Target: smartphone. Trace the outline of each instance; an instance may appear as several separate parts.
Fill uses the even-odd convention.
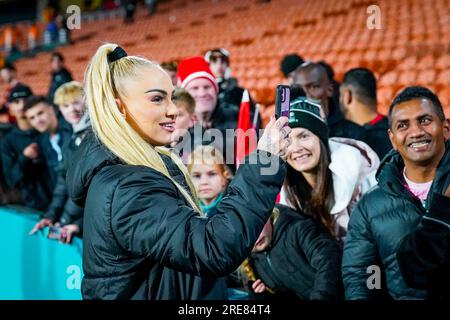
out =
[[[276,90],[276,100],[275,111],[275,115],[277,119],[282,116],[285,116],[289,118],[290,106],[290,87],[286,85],[277,85]]]
[[[61,227],[51,226],[50,225],[48,229],[48,233],[47,237],[50,239],[57,240],[61,240],[63,237],[63,231]]]

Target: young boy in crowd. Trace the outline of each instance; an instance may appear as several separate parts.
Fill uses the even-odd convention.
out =
[[[38,146],[44,157],[48,167],[50,176],[50,181],[53,188],[56,184],[58,167],[62,160],[62,149],[64,144],[69,141],[73,131],[71,126],[61,117],[57,113],[51,103],[44,96],[30,96],[27,99],[23,110],[26,118],[30,125],[36,130],[41,133],[37,142]]]
[[[25,100],[32,95],[31,89],[27,86],[18,83],[11,91],[8,97],[8,107],[11,118],[17,119],[10,132],[0,139],[0,166],[1,180],[4,179],[6,187],[2,192],[3,196],[17,190],[20,194],[20,203],[30,208],[42,211],[46,210],[51,200],[52,192],[52,186],[49,180],[49,175],[46,163],[38,147],[37,142],[41,134],[32,128],[25,116],[24,111]],[[15,199],[8,196],[4,203],[15,203]]]
[[[178,115],[175,121],[175,131],[173,135],[173,141],[171,145],[173,146],[177,145],[184,136],[188,134],[189,130],[193,127],[196,122],[195,109],[195,101],[193,97],[186,90],[182,88],[177,88],[174,92],[174,102],[178,109]]]
[[[188,170],[190,174],[200,202],[202,209],[206,216],[210,217],[216,214],[216,206],[221,201],[224,191],[225,191],[232,176],[230,169],[226,165],[223,156],[217,149],[212,146],[198,146],[192,153],[189,158]]]
[[[67,186],[65,180],[68,167],[72,161],[73,155],[90,128],[90,124],[88,114],[84,112],[84,90],[82,84],[75,81],[71,81],[60,86],[55,93],[55,97],[54,102],[58,107],[65,120],[73,127],[73,136],[62,146],[62,161],[57,171],[57,178],[56,185],[53,192],[53,198],[51,203],[42,220],[33,228],[31,234],[46,226],[57,224],[62,225],[63,238],[60,240],[65,243],[70,243],[74,235],[80,236],[82,231],[83,215],[83,209],[73,203],[68,196]]]
[[[176,86],[178,81],[177,76],[177,63],[173,61],[168,61],[170,62],[165,62],[161,63],[161,66],[167,73],[170,77],[174,86]]]

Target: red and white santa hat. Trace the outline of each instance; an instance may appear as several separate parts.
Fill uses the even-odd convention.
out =
[[[218,91],[218,86],[215,77],[210,69],[209,65],[203,57],[198,56],[187,58],[182,60],[178,65],[177,78],[178,76],[178,85],[185,89],[188,83],[195,79],[200,78],[204,78],[210,81],[213,85],[217,93]]]

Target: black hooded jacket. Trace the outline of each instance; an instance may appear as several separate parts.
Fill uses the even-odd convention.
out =
[[[372,124],[368,123],[363,126],[365,130],[364,136],[361,140],[369,145],[377,154],[381,160],[387,155],[391,149],[392,151],[392,145],[389,139],[388,133],[389,125],[387,117],[383,117],[381,120],[372,125]]]
[[[17,127],[14,127],[0,142],[0,155],[5,181],[9,187],[19,190],[21,197],[22,204],[28,207],[39,210],[45,211],[51,200],[52,192],[52,186],[48,169],[42,155],[33,160],[23,155],[24,148],[37,141],[40,135],[37,131],[33,129],[25,131],[21,130]]]
[[[327,117],[327,123],[329,130],[329,137],[340,137],[349,138],[357,140],[363,140],[365,132],[364,128],[355,123],[350,121],[345,118],[340,109],[339,104],[334,98],[329,98],[329,113]]]
[[[17,203],[21,202],[19,191],[8,186],[3,171],[1,162],[3,162],[0,155],[0,205],[6,204]],[[0,123],[0,145],[4,139],[4,137],[12,128],[11,124],[7,123]],[[2,107],[0,106],[0,112]]]
[[[229,78],[218,83],[219,89],[218,99],[220,105],[230,106],[239,106],[239,110],[242,102],[243,94],[245,89],[239,86],[236,78]],[[254,114],[256,107],[249,93],[250,106],[251,116],[251,121],[253,121]],[[258,113],[256,124],[257,131],[261,126],[261,119]]]
[[[323,226],[310,217],[295,211],[287,206],[277,205],[280,213],[273,227],[273,239],[269,249],[258,253],[253,253],[250,260],[260,279],[276,293],[292,293],[302,300],[336,300],[342,297],[341,268],[341,249],[338,243]]]
[[[426,299],[426,291],[408,287],[401,275],[396,255],[403,238],[415,230],[420,220],[430,208],[431,198],[434,193],[442,194],[450,183],[450,142],[446,141],[446,152],[437,169],[436,175],[429,192],[425,209],[419,199],[413,196],[411,192],[404,186],[403,173],[404,163],[398,152],[393,150],[386,156],[377,173],[378,185],[364,195],[351,215],[343,255],[343,264],[342,268],[346,299],[371,299],[381,290],[369,290],[367,286],[368,273],[367,268],[372,265],[378,266],[386,278],[387,286],[382,288],[394,299]]]
[[[222,201],[217,207],[218,213],[210,218],[201,217],[191,207],[172,182],[162,174],[148,167],[126,165],[104,147],[92,134],[85,138],[77,151],[72,165],[68,171],[69,194],[74,202],[84,207],[84,235],[83,260],[84,278],[82,284],[82,293],[84,299],[227,299],[225,276],[234,271],[249,254],[271,212],[285,176],[285,163],[278,157],[268,155],[278,169],[269,174],[262,174],[261,156],[266,152],[255,152],[250,156],[254,164],[242,164]],[[183,185],[182,174],[171,164],[170,158],[164,158],[172,176]]]

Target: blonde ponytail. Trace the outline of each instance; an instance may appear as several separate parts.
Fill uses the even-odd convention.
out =
[[[98,48],[85,73],[86,100],[93,130],[96,135],[106,147],[128,165],[142,165],[153,169],[163,174],[172,181],[194,210],[202,214],[194,186],[186,169],[178,157],[165,148],[155,148],[140,136],[125,119],[120,111],[115,99],[125,93],[121,91],[120,80],[129,77],[135,77],[141,68],[148,67],[158,67],[157,65],[143,58],[132,56],[126,56],[109,64],[107,55],[116,48],[117,44],[105,44]],[[172,178],[160,154],[170,156],[183,174],[188,184],[192,195]]]

